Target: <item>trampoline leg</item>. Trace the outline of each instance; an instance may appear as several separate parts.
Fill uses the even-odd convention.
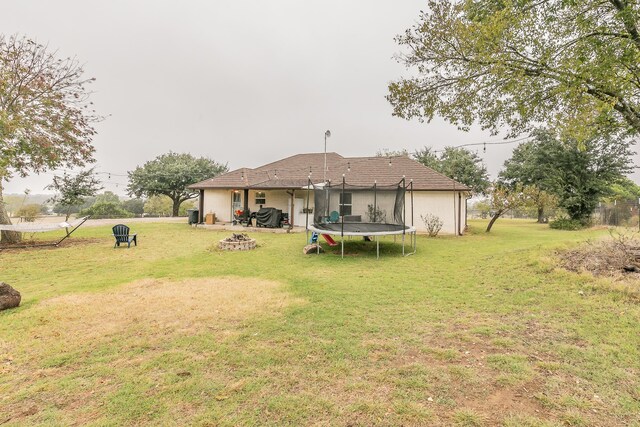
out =
[[[377,252],[377,259],[379,259],[379,236],[376,236],[376,240]]]
[[[345,257],[344,256],[344,236],[342,236],[341,243],[341,258]]]
[[[404,253],[404,244],[403,247],[403,254],[404,256],[408,256],[412,255],[416,253],[417,243],[417,235],[415,232],[410,234],[410,243],[412,250],[412,251],[408,253]]]
[[[402,237],[402,251],[404,257],[405,254],[405,234],[403,234]]]

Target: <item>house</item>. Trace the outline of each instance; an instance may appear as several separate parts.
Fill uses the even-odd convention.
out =
[[[323,183],[325,178],[333,183],[342,182],[343,177],[348,184],[370,186],[375,182],[380,186],[397,184],[404,176],[407,183],[412,182],[413,194],[407,192],[407,204],[413,195],[414,226],[420,231],[426,230],[421,217],[431,213],[443,221],[442,234],[463,234],[466,224],[467,207],[466,202],[471,194],[469,188],[405,156],[381,157],[343,157],[334,152],[298,154],[255,168],[241,168],[189,186],[189,189],[200,190],[200,222],[207,213],[215,213],[219,221],[232,222],[234,211],[250,209],[252,213],[263,207],[273,207],[288,213],[290,222],[296,226],[306,226],[308,205],[313,209],[313,194],[307,202],[309,177],[313,183]],[[325,161],[327,170],[323,173]]]

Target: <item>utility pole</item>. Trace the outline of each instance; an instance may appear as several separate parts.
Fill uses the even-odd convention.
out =
[[[326,183],[327,160],[327,150],[326,146],[327,142],[327,138],[331,136],[331,134],[330,130],[327,130],[324,135],[324,158],[323,179],[323,183]]]

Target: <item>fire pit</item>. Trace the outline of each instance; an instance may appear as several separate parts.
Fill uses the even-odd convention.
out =
[[[241,233],[235,233],[230,237],[226,238],[219,241],[219,248],[223,250],[230,250],[234,251],[249,250],[256,248],[256,243],[255,239],[250,238],[247,234]]]

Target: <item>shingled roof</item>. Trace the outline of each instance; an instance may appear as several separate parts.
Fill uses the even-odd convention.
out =
[[[406,156],[378,157],[355,157],[345,158],[336,153],[327,153],[327,169],[326,178],[335,183],[342,181],[343,173],[348,184],[360,186],[370,186],[375,182],[379,185],[395,185],[405,176],[407,181],[413,180],[413,190],[432,190],[436,191],[451,190],[471,191],[468,187],[441,174]],[[307,185],[310,172],[312,182],[319,183],[323,180],[324,153],[308,153],[291,156],[253,169],[241,168],[189,186],[192,189],[297,189]]]

